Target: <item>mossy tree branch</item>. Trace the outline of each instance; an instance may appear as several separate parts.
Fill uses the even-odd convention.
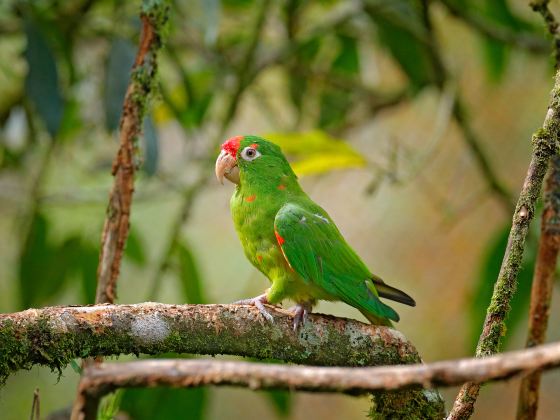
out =
[[[556,154],[551,162],[551,166],[546,182],[544,198],[544,208],[541,220],[541,235],[532,286],[529,319],[529,330],[526,345],[529,349],[545,342],[549,316],[553,287],[558,256],[560,249],[560,157]],[[536,418],[538,404],[541,373],[537,371],[523,378],[520,389],[517,418],[527,420]]]
[[[523,186],[521,190],[514,214],[508,242],[502,264],[487,313],[483,328],[477,347],[476,357],[485,357],[498,352],[502,336],[506,333],[504,321],[510,310],[510,303],[517,285],[517,279],[523,255],[525,241],[530,223],[534,216],[536,202],[539,198],[544,176],[548,167],[550,158],[558,151],[558,133],[560,129],[560,72],[558,72],[552,92],[547,114],[542,128],[533,135],[533,154]],[[466,419],[471,416],[480,390],[480,384],[473,382],[468,382],[462,388],[455,402],[448,419]]]
[[[97,275],[97,282],[96,302],[114,302],[116,295],[116,285],[125,244],[129,233],[129,223],[134,187],[134,176],[138,160],[137,155],[138,139],[142,132],[144,118],[151,95],[157,86],[156,78],[157,70],[157,54],[162,45],[162,36],[168,17],[168,5],[165,0],[157,1],[146,0],[143,5],[141,14],[142,32],[140,43],[132,70],[130,82],[125,96],[119,130],[120,134],[120,145],[112,167],[114,182],[110,194],[106,220],[103,229]]]
[[[544,195],[544,208],[541,220],[541,234],[539,244],[539,248],[532,286],[529,319],[529,328],[526,346],[533,347],[545,342],[551,303],[553,285],[560,246],[560,157],[557,153],[552,159],[546,183]],[[519,396],[517,418],[525,420],[531,420],[536,418],[538,408],[541,373],[537,371],[524,378],[521,384]],[[548,0],[530,2],[532,9],[541,14],[554,41],[555,63],[556,69],[560,69],[560,35],[558,31],[558,22],[548,7]]]
[[[274,319],[273,325],[264,319],[254,307],[234,305],[170,305],[154,303],[131,305],[101,305],[82,307],[59,307],[32,309],[17,313],[0,315],[0,379],[3,383],[11,373],[21,369],[29,369],[36,364],[47,366],[54,370],[60,370],[76,357],[112,356],[123,354],[159,354],[168,352],[202,354],[227,354],[266,359],[276,359],[294,363],[327,366],[368,366],[421,363],[421,359],[413,345],[399,332],[389,328],[364,324],[356,321],[315,314],[310,315],[308,322],[295,334],[292,329],[292,317],[289,312],[271,309]],[[395,408],[423,413],[424,418],[441,418],[443,414],[443,402],[437,393],[417,389],[374,394],[374,402],[378,412],[392,413]]]

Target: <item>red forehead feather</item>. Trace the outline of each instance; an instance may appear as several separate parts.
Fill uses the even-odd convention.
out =
[[[236,156],[241,140],[245,137],[241,135],[238,136],[236,136],[232,137],[222,144],[221,149],[226,151],[229,154],[234,157]]]

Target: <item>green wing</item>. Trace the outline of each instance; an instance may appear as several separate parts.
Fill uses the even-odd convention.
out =
[[[311,212],[299,205],[289,202],[281,208],[275,218],[275,232],[285,257],[292,268],[307,282],[319,286],[332,295],[364,312],[383,318],[388,318],[395,321],[399,320],[398,314],[390,307],[381,302],[376,289],[371,279],[372,275],[362,261],[346,242],[328,215],[318,207]]]

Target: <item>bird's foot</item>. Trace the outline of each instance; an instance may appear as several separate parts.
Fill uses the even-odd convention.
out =
[[[269,303],[267,297],[266,293],[258,296],[254,298],[240,300],[232,303],[238,305],[248,305],[255,306],[264,317],[267,320],[272,323],[274,323],[274,319],[272,315],[268,312],[264,305]]]
[[[293,315],[294,319],[293,320],[293,331],[297,331],[301,325],[303,325],[307,320],[308,314],[311,313],[312,307],[311,303],[306,302],[301,304],[298,303],[293,309],[294,314]]]

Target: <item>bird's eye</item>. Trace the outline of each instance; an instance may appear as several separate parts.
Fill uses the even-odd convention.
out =
[[[247,161],[251,161],[261,156],[260,152],[254,148],[250,146],[248,146],[242,150],[241,155],[242,158]]]

